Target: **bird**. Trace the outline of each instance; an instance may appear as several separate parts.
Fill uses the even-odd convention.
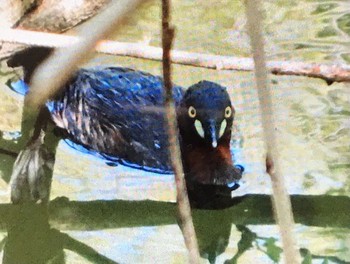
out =
[[[159,173],[173,173],[170,159],[168,137],[165,122],[163,79],[149,73],[129,68],[114,66],[99,66],[78,69],[69,80],[61,91],[47,102],[46,106],[54,123],[74,145],[82,146],[88,150],[98,153],[107,159],[128,166]],[[244,168],[239,165],[234,165],[230,145],[235,109],[226,88],[214,82],[203,80],[185,89],[173,83],[173,97],[176,109],[180,147],[185,178],[190,192],[196,185],[226,187],[232,190],[238,187]],[[27,92],[31,77],[36,66],[49,55],[51,49],[39,48],[31,48],[15,55],[7,62],[10,67],[24,66],[25,77],[17,86]]]

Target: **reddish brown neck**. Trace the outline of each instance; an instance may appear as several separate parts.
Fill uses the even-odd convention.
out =
[[[205,184],[212,184],[217,181],[221,181],[228,176],[224,174],[228,168],[233,167],[232,157],[230,151],[229,144],[220,144],[217,148],[213,148],[204,146],[193,146],[189,145],[184,147],[183,153],[183,157],[184,169],[187,176],[188,177],[197,182]]]

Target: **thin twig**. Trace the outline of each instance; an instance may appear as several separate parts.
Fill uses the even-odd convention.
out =
[[[304,76],[323,79],[329,84],[336,82],[350,82],[350,66],[342,64],[328,64],[310,63],[291,61],[268,61],[267,66],[270,73],[278,75],[287,75]],[[171,62],[177,64],[221,70],[250,71],[254,71],[254,61],[250,58],[244,58],[229,56],[224,56],[172,50]],[[75,36],[69,36],[51,33],[37,32],[25,30],[13,29],[1,29],[0,34],[0,40],[14,43],[18,43],[26,45],[53,47],[57,48],[70,46],[79,42],[79,38]],[[99,42],[96,47],[96,51],[107,54],[162,61],[162,48],[137,43],[133,43],[110,41],[104,40]]]
[[[174,36],[174,28],[170,26],[170,0],[162,0],[162,35],[163,57],[163,72],[165,96],[165,100],[166,116],[169,139],[169,147],[172,164],[174,171],[177,194],[177,204],[178,208],[179,222],[189,254],[190,263],[199,263],[200,258],[197,240],[192,219],[191,210],[187,193],[186,186],[181,158],[178,135],[178,130],[175,107],[172,94],[171,71],[171,65],[170,54]]]
[[[246,0],[246,11],[248,31],[250,36],[255,67],[255,74],[259,99],[265,140],[267,147],[267,156],[266,161],[267,173],[271,176],[273,191],[273,203],[277,222],[279,226],[286,264],[295,264],[300,263],[300,255],[296,247],[296,243],[293,235],[294,221],[291,206],[290,198],[285,187],[284,179],[280,169],[278,149],[276,138],[277,136],[274,129],[274,113],[272,107],[271,93],[267,81],[267,72],[265,58],[264,43],[261,26],[263,20],[261,13],[259,0]]]

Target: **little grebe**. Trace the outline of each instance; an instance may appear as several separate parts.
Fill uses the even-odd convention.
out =
[[[68,138],[74,142],[94,151],[100,152],[105,156],[129,166],[162,173],[171,173],[171,165],[168,153],[168,139],[165,127],[165,122],[163,87],[163,80],[159,77],[140,71],[119,67],[79,69],[67,83],[65,89],[58,95],[46,104],[56,125],[65,131]],[[201,81],[184,90],[181,86],[173,85],[173,95],[177,111],[183,165],[187,184],[193,184],[224,186],[228,186],[232,189],[237,187],[237,182],[241,178],[243,170],[241,166],[233,164],[230,148],[232,126],[235,112],[225,87],[209,81]],[[43,48],[30,48],[15,55],[7,62],[10,67],[24,66],[25,80],[22,84],[27,89],[25,83],[29,83],[35,67],[48,56],[50,50]]]

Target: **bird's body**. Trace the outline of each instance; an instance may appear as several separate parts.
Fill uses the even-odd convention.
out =
[[[67,89],[61,94],[47,104],[53,119],[56,124],[67,132],[69,138],[75,142],[81,144],[89,149],[103,153],[106,157],[127,165],[157,172],[171,173],[171,166],[168,153],[168,141],[164,121],[164,106],[162,82],[160,78],[146,73],[125,68],[115,67],[102,68],[81,69],[74,76],[67,85]],[[184,92],[180,86],[174,86],[174,98],[177,105],[179,104]]]

